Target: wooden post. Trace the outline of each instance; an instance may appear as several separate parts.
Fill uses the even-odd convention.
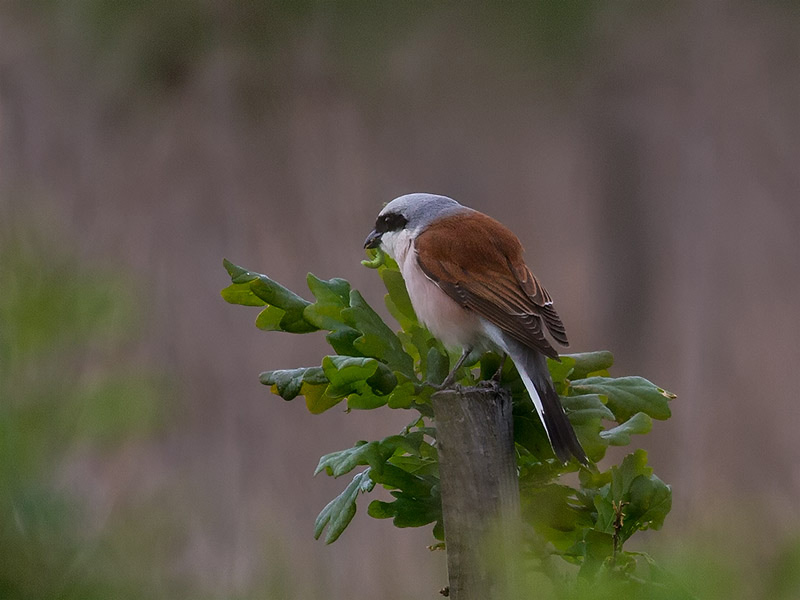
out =
[[[449,584],[449,598],[456,600],[486,600],[504,597],[504,592],[511,583],[516,556],[520,517],[519,487],[513,438],[512,403],[510,394],[501,388],[481,388],[446,390],[435,393],[432,399],[437,431],[437,442]]]

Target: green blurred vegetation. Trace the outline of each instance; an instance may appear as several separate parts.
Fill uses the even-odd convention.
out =
[[[128,345],[136,340],[137,317],[133,290],[124,272],[84,264],[49,231],[28,226],[5,225],[0,236],[0,464],[0,597],[5,600],[57,598],[76,599],[138,598],[157,581],[170,581],[171,544],[179,540],[176,522],[155,499],[116,502],[101,518],[90,510],[87,498],[78,498],[64,474],[80,462],[111,461],[132,444],[151,438],[166,421],[165,401],[167,389],[164,378],[128,362]],[[75,487],[88,494],[98,491]]]

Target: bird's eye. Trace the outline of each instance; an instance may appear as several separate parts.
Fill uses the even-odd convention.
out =
[[[407,223],[407,219],[402,215],[398,213],[388,213],[378,217],[375,228],[376,232],[381,233],[396,231],[403,229]]]

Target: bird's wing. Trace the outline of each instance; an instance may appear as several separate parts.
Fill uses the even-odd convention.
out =
[[[476,211],[470,211],[441,219],[432,224],[416,237],[415,244],[418,263],[424,273],[446,293],[463,307],[479,314],[521,343],[555,359],[559,355],[545,337],[542,324],[546,326],[553,338],[564,345],[568,343],[563,324],[553,307],[551,298],[522,260],[522,247],[516,236],[500,223]]]

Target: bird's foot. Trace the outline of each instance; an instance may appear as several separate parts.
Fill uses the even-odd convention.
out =
[[[465,348],[461,356],[453,368],[442,383],[437,389],[440,390],[454,388],[454,384],[458,373],[470,353],[470,349]]]
[[[459,383],[452,380],[448,381],[449,378],[440,384],[436,384],[428,381],[428,385],[433,388],[437,391],[452,390],[457,392],[461,392],[463,390],[463,386]]]
[[[486,380],[482,380],[477,383],[476,387],[481,389],[485,389],[496,392],[501,388],[499,378],[493,378]]]
[[[504,368],[505,363],[508,355],[504,353],[499,366],[490,380],[499,384],[501,380]]]

